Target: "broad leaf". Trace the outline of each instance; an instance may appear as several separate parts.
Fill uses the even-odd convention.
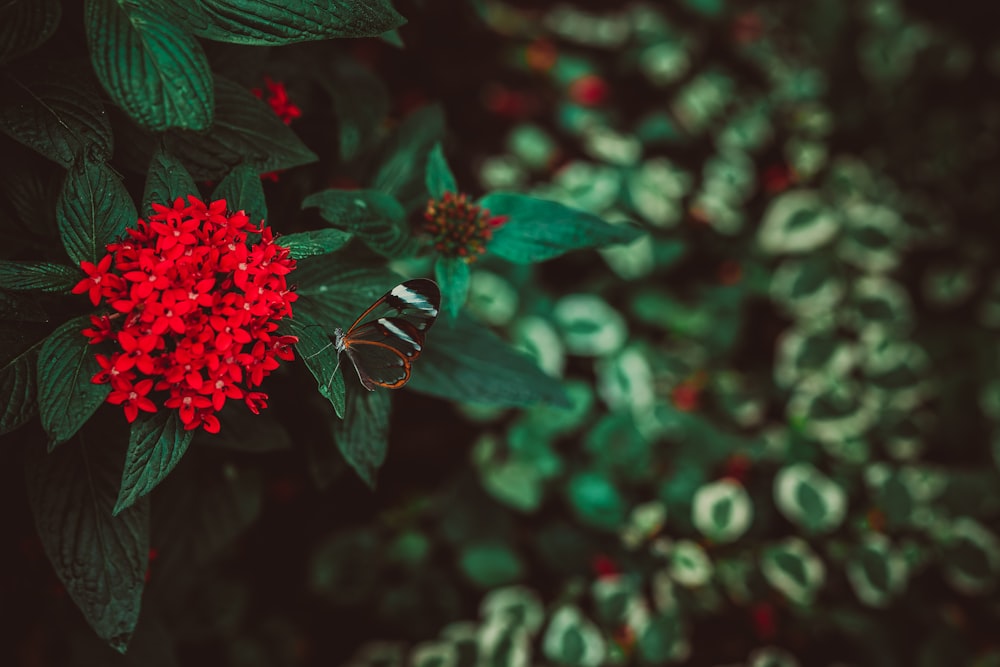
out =
[[[455,258],[439,257],[435,264],[435,276],[442,292],[442,305],[445,312],[451,317],[455,317],[466,300],[470,283],[470,267],[464,258]]]
[[[334,227],[351,232],[372,249],[386,257],[397,257],[410,247],[412,239],[406,220],[406,213],[398,201],[390,195],[373,190],[343,190],[330,189],[305,197],[302,208],[317,207],[322,218]]]
[[[145,500],[114,518],[112,512],[121,473],[121,449],[105,438],[81,435],[65,447],[48,454],[38,446],[29,448],[26,457],[26,487],[39,536],[48,556],[67,591],[97,634],[119,652],[124,653],[138,618],[149,549],[149,505]]]
[[[115,516],[126,510],[157,486],[176,465],[186,451],[194,435],[193,431],[184,429],[176,410],[161,409],[155,414],[144,413],[132,424],[129,444],[120,486],[113,510]]]
[[[252,167],[244,164],[238,166],[228,173],[212,193],[212,200],[226,199],[229,212],[243,210],[248,216],[251,223],[256,226],[262,221],[266,221],[268,214],[265,197],[260,177],[256,170]]]
[[[345,459],[369,487],[374,489],[376,473],[385,460],[388,443],[389,417],[391,403],[389,391],[378,390],[371,392],[364,389],[359,382],[352,382],[347,391],[347,401],[343,420],[335,422],[333,426],[333,434],[339,448]]]
[[[199,43],[167,14],[159,10],[155,3],[123,3],[116,0],[85,0],[85,24],[92,65],[100,81],[115,103],[140,125],[156,132],[176,128],[203,130],[212,125],[213,103],[212,76],[207,59]]]
[[[405,210],[410,211],[426,203],[427,194],[424,174],[428,157],[434,145],[442,140],[444,133],[444,118],[440,107],[435,105],[421,108],[407,116],[387,143],[383,152],[384,156],[381,166],[374,180],[373,187],[394,196],[403,206]]]
[[[0,288],[15,291],[28,291],[35,290],[47,292],[67,293],[84,277],[79,269],[65,265],[45,262],[13,261],[0,260]]]
[[[151,203],[157,203],[169,207],[179,197],[186,201],[188,196],[193,195],[197,196],[199,192],[193,179],[180,161],[161,146],[155,151],[149,166],[142,201],[142,216],[149,216],[152,212]]]
[[[34,417],[38,413],[36,365],[43,339],[27,346],[21,337],[22,327],[13,326],[0,329],[0,336],[5,352],[3,361],[0,365],[0,419],[0,434],[8,433],[18,428]]]
[[[81,332],[89,323],[88,317],[82,316],[67,322],[50,334],[41,347],[38,362],[38,400],[42,425],[50,439],[50,449],[72,437],[105,400],[110,392],[110,384],[93,384],[90,379],[101,370],[94,352],[87,339]]]
[[[427,189],[433,199],[441,199],[446,192],[458,193],[456,180],[447,162],[440,141],[433,146],[428,158],[425,177]]]
[[[483,197],[479,204],[495,216],[506,216],[508,220],[494,230],[492,239],[487,246],[488,252],[509,261],[524,264],[538,262],[556,257],[569,251],[632,242],[642,234],[641,230],[627,225],[612,225],[591,214],[565,206],[556,202],[510,193],[495,193]]]
[[[109,165],[103,162],[87,159],[79,162],[70,169],[56,205],[57,223],[61,238],[69,256],[74,262],[88,261],[96,264],[106,253],[106,245],[122,236],[126,228],[133,225],[137,218],[136,209],[125,188]]]
[[[352,237],[351,233],[336,229],[324,229],[280,236],[277,242],[280,246],[288,248],[293,258],[300,259],[311,256],[327,254],[339,249],[348,243]]]
[[[0,7],[0,64],[17,57],[32,50],[48,39],[54,32],[61,16],[61,3],[57,0],[10,0]]]
[[[207,133],[178,130],[168,132],[165,140],[167,149],[182,159],[195,179],[218,179],[243,163],[260,173],[286,169],[317,161],[317,156],[304,145],[294,132],[283,123],[269,106],[237,83],[215,76],[215,121]]]
[[[294,273],[290,274],[296,282],[296,292],[299,298],[295,304],[296,318],[301,313],[323,326],[328,334],[332,334],[335,327],[346,329],[373,303],[401,281],[399,276],[382,267],[359,263],[343,251],[321,256],[310,257],[299,261]]]
[[[332,98],[334,113],[338,121],[341,159],[349,161],[360,154],[377,137],[383,122],[390,110],[390,96],[383,82],[368,69],[351,60],[336,62],[330,66],[331,73],[320,80]]]
[[[437,326],[428,333],[422,355],[413,365],[412,377],[408,386],[420,392],[469,403],[511,406],[527,406],[543,401],[564,405],[568,405],[561,383],[541,371],[528,357],[500,340],[490,330],[467,317],[459,316],[451,326]]]
[[[372,37],[405,24],[405,19],[396,12],[388,0],[287,0],[283,2],[249,2],[238,0],[199,0],[199,19],[204,15],[208,20],[208,25],[194,28],[197,34],[210,40],[248,45],[279,45],[341,37]]]
[[[320,393],[330,401],[339,417],[343,418],[345,413],[345,387],[343,374],[339,370],[339,359],[326,328],[318,324],[297,306],[295,319],[287,318],[281,321],[279,330],[285,335],[296,335],[300,341],[295,345],[297,355],[301,359],[317,381]]]
[[[65,68],[39,65],[23,71],[6,73],[0,80],[4,92],[3,101],[0,105],[0,130],[12,138],[65,167],[71,166],[76,158],[86,153],[109,159],[113,150],[112,130],[97,90],[88,72],[71,67]]]

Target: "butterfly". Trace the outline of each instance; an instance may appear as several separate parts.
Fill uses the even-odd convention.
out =
[[[338,354],[344,353],[353,365],[363,386],[371,392],[380,387],[394,389],[402,387],[410,378],[412,362],[422,353],[426,332],[436,321],[440,305],[440,291],[436,282],[426,279],[412,279],[397,285],[367,308],[346,331],[336,328],[330,339]]]

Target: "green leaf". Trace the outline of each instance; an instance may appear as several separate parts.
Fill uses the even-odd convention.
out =
[[[469,544],[463,548],[459,557],[459,565],[464,575],[481,589],[490,589],[515,582],[522,576],[525,568],[524,564],[515,551],[503,543],[491,542]]]
[[[45,339],[40,351],[38,361],[38,401],[42,424],[50,439],[50,449],[72,437],[105,400],[110,392],[110,384],[93,384],[90,379],[101,370],[88,339],[80,332],[90,324],[87,316],[80,316],[65,323]]]
[[[330,339],[327,329],[320,325],[297,305],[295,317],[283,319],[278,326],[283,335],[293,335],[298,337],[299,341],[295,346],[297,355],[301,359],[317,381],[320,393],[330,401],[339,417],[343,418],[345,414],[345,388],[343,375],[339,371],[339,356]]]
[[[279,3],[263,2],[248,2],[244,0],[199,0],[200,13],[207,16],[208,25],[194,29],[199,36],[217,41],[248,45],[280,45],[342,37],[372,37],[405,24],[405,19],[395,11],[388,0],[288,0]]]
[[[638,652],[642,665],[661,665],[684,660],[689,651],[689,646],[683,626],[679,618],[675,613],[663,612],[654,617],[641,632],[637,644]]]
[[[268,213],[262,183],[257,171],[251,166],[244,164],[238,166],[228,173],[212,193],[212,200],[226,199],[227,207],[231,212],[243,210],[248,216],[252,224],[256,225],[267,220]]]
[[[826,574],[825,565],[805,541],[797,537],[790,537],[772,545],[767,546],[763,551],[760,558],[761,571],[768,582],[790,600],[799,604],[807,605],[811,603],[824,582]]]
[[[72,67],[38,65],[17,73],[7,73],[0,84],[4,91],[3,102],[0,106],[0,130],[12,138],[65,167],[70,167],[78,156],[93,153],[108,160],[113,152],[112,130],[97,90],[88,72]]]
[[[610,479],[604,475],[597,472],[581,472],[571,478],[566,488],[571,504],[578,518],[588,525],[609,530],[617,530],[625,520],[627,508],[626,502]]]
[[[702,486],[696,493],[692,503],[692,523],[704,536],[717,543],[726,543],[736,541],[749,529],[753,516],[753,507],[749,495],[740,482],[730,479],[722,479]]]
[[[572,250],[600,247],[634,241],[643,233],[637,228],[623,224],[612,225],[591,214],[554,202],[511,193],[493,193],[482,198],[478,203],[495,216],[506,216],[507,220],[493,232],[493,237],[487,247],[488,252],[512,262],[524,264],[538,262],[553,258]]]
[[[70,169],[56,205],[57,223],[61,238],[69,256],[75,262],[88,261],[96,264],[106,253],[106,245],[122,236],[126,228],[133,225],[137,218],[136,209],[125,188],[109,165],[103,162],[86,159],[76,164]]]
[[[80,435],[68,446],[48,454],[39,447],[29,447],[26,456],[26,487],[39,536],[58,577],[95,632],[119,652],[124,653],[138,618],[149,549],[149,504],[144,500],[113,518],[112,513],[121,473],[121,448],[103,437],[87,437]]]
[[[155,488],[177,464],[186,451],[194,435],[193,430],[184,430],[176,410],[161,409],[155,414],[144,413],[132,424],[128,449],[118,495],[112,513],[117,516]]]
[[[542,641],[542,649],[546,657],[557,664],[575,667],[597,667],[605,663],[606,651],[604,640],[601,632],[596,625],[584,616],[575,605],[561,606],[553,615]]]
[[[371,145],[379,134],[383,122],[390,110],[390,96],[384,84],[372,71],[351,60],[335,61],[331,66],[329,75],[320,79],[332,99],[334,114],[338,120],[340,156],[346,162],[358,156],[363,149]]]
[[[425,178],[424,174],[431,149],[444,137],[444,117],[440,107],[432,105],[417,110],[405,118],[386,145],[381,166],[374,180],[373,187],[394,196],[403,206],[405,210],[410,211],[426,203]]]
[[[0,9],[0,65],[32,50],[47,40],[54,33],[61,16],[61,3],[57,0],[9,0]]]
[[[346,391],[347,397],[344,419],[333,424],[333,436],[344,458],[370,488],[374,489],[378,470],[385,460],[388,443],[389,417],[391,406],[389,391],[367,391],[357,382],[352,382]]]
[[[0,260],[0,288],[15,291],[28,291],[35,290],[47,292],[67,293],[84,277],[79,269],[64,265],[45,262],[13,261]]]
[[[36,365],[43,340],[39,341],[25,348],[17,350],[0,365],[0,430],[0,434],[8,433],[18,428],[34,417],[38,413]],[[17,337],[18,330],[10,331],[10,337],[5,330],[2,338],[5,350],[22,341],[10,340]]]
[[[435,277],[441,289],[444,310],[452,319],[457,315],[461,307],[465,303],[468,293],[470,282],[470,266],[463,258],[453,258],[439,257],[435,264]]]
[[[153,213],[150,203],[157,203],[169,207],[178,197],[187,201],[187,197],[193,195],[198,197],[199,191],[193,179],[179,160],[161,146],[154,152],[148,171],[142,201],[142,216],[147,217]]]
[[[506,344],[488,329],[467,317],[460,316],[451,323],[440,324],[428,333],[422,355],[414,364],[410,387],[420,392],[455,400],[482,404],[512,406],[529,406],[541,401],[568,406],[562,384],[557,380],[543,373],[530,358]]]
[[[155,3],[124,3],[117,0],[85,0],[85,26],[92,64],[99,80],[114,102],[140,125],[154,131],[162,131],[172,128],[203,130],[212,125],[213,105],[212,76],[207,59],[199,43],[180,26],[170,15],[159,10]]]
[[[352,259],[350,254],[342,251],[326,255],[310,257],[298,261],[295,272],[289,275],[296,281],[296,292],[299,298],[295,303],[295,315],[303,314],[324,327],[329,335],[335,327],[348,328],[364,310],[400,281],[399,276],[382,267],[362,264]]]
[[[287,169],[316,161],[318,157],[305,146],[293,131],[283,123],[268,105],[254,96],[249,90],[230,80],[215,75],[215,120],[209,131],[204,133],[182,130],[172,130],[165,136],[166,148],[182,160],[196,180],[212,180],[220,178],[244,162],[258,173]]]
[[[441,199],[446,192],[458,193],[457,182],[446,160],[441,143],[437,142],[429,153],[425,176],[427,189],[433,199]]]
[[[305,197],[302,208],[317,207],[321,217],[334,227],[351,232],[373,250],[386,257],[396,257],[403,253],[411,243],[412,239],[406,220],[406,213],[398,201],[390,195],[373,190],[343,190],[330,189]]]
[[[311,256],[327,254],[339,249],[348,243],[352,237],[351,233],[335,229],[324,229],[280,236],[278,240],[278,245],[288,248],[293,258],[300,259]]]

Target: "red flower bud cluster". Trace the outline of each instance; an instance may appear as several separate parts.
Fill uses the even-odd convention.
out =
[[[107,245],[108,253],[98,263],[80,262],[87,277],[74,287],[73,293],[87,293],[95,307],[103,300],[112,309],[111,313],[91,316],[92,327],[83,331],[93,344],[112,340],[116,349],[109,355],[95,355],[102,370],[93,377],[94,384],[110,383],[109,403],[122,405],[128,422],[134,422],[140,411],[157,412],[156,392],[162,392],[162,407],[177,410],[186,430],[201,427],[213,433],[220,429],[216,415],[228,399],[242,400],[254,414],[266,406],[267,394],[254,390],[282,359],[291,361],[296,337],[275,335],[277,321],[292,314],[291,304],[297,297],[286,285],[286,276],[296,266],[287,249],[276,244],[270,227],[254,228],[242,211],[227,216],[225,199],[208,204],[189,196],[187,205],[179,197],[171,207],[153,204],[154,215],[128,230],[125,240]]]
[[[271,107],[278,117],[287,125],[302,115],[301,109],[296,105],[291,102],[284,83],[279,81],[274,81],[269,77],[265,77],[265,86],[267,90],[267,96],[265,100]],[[264,100],[264,91],[259,88],[255,88],[250,91],[258,98]]]
[[[489,211],[469,201],[466,194],[455,194],[447,191],[440,200],[430,200],[424,214],[425,221],[424,230],[431,238],[435,249],[445,257],[460,257],[471,263],[477,256],[485,252],[486,246],[494,230],[506,221],[506,216],[490,216]]]

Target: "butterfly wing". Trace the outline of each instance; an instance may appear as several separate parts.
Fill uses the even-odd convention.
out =
[[[435,282],[424,279],[417,279],[401,283],[388,292],[365,311],[342,337],[340,344],[355,368],[364,387],[372,391],[378,386],[389,388],[399,388],[409,380],[412,361],[421,354],[426,332],[436,320],[440,303],[440,291]]]

